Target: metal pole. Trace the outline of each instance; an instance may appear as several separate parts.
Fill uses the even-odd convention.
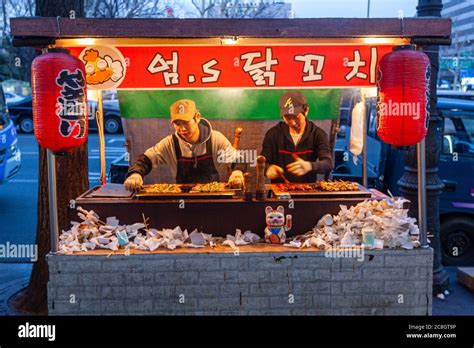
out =
[[[57,199],[56,176],[56,161],[55,156],[52,151],[48,149],[47,152],[48,178],[48,189],[49,207],[50,223],[51,245],[51,253],[55,254],[58,250],[58,241],[59,231],[57,211]]]
[[[370,18],[370,0],[368,0],[367,7],[367,18]]]
[[[104,124],[104,120],[102,91],[102,90],[98,90],[98,108],[96,112],[96,119],[98,127],[99,142],[100,160],[100,185],[106,185],[106,169],[105,146]]]
[[[426,199],[426,162],[425,143],[425,139],[424,139],[417,144],[417,157],[418,191],[418,223],[420,231],[420,242],[422,247],[427,247],[427,213],[426,206],[427,208]]]
[[[368,108],[366,103],[366,99],[364,95],[363,94],[361,100],[364,104],[365,111],[363,119],[363,139],[362,160],[362,185],[367,188],[368,187],[367,168],[367,117],[370,112],[370,105]]]

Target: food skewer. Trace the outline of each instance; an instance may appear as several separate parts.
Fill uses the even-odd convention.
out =
[[[285,184],[291,184],[291,182],[287,179],[283,173],[284,172],[277,171],[279,176],[284,180]]]

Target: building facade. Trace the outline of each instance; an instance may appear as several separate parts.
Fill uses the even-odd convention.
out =
[[[452,46],[440,46],[440,60],[441,72],[440,76],[449,80],[455,84],[462,83],[464,79],[474,76],[474,0],[443,0],[442,17],[452,18]]]

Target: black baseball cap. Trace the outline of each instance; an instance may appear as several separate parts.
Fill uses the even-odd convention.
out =
[[[296,91],[292,91],[284,93],[281,97],[279,105],[280,109],[280,116],[291,115],[297,115],[303,112],[307,102],[306,98],[302,92]]]

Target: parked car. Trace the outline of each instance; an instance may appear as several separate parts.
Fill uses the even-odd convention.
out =
[[[7,105],[13,103],[18,102],[24,99],[24,97],[11,92],[4,92],[5,98]]]
[[[452,89],[452,83],[448,81],[443,79],[438,81],[437,88],[440,89],[447,90]]]
[[[4,94],[2,89],[0,86],[0,184],[5,183],[17,175],[21,167],[21,153],[18,147],[18,143],[16,129],[12,120],[10,119],[6,105]]]
[[[474,89],[474,77],[465,77],[467,78],[463,78],[461,82],[462,90],[465,91],[473,91]]]
[[[12,119],[21,132],[29,134],[33,133],[32,101],[32,97],[26,97],[21,101],[12,103],[8,106],[10,113]],[[104,129],[106,133],[113,134],[123,133],[121,117],[118,101],[112,102],[107,102],[103,101],[104,119]],[[97,124],[95,120],[95,113],[97,109],[97,102],[93,100],[88,100],[89,130],[93,131],[97,131]]]
[[[440,214],[442,257],[444,265],[474,265],[474,101],[450,98],[438,98],[437,110],[444,118],[443,146],[438,167],[439,175],[445,186],[440,197]],[[404,173],[404,151],[381,142],[376,133],[376,99],[371,99],[366,102],[370,111],[367,133],[368,155],[367,162],[369,187],[374,187],[384,192],[390,191],[395,195],[400,195],[398,181]],[[352,161],[349,154],[348,147],[350,136],[350,120],[345,138],[336,140],[335,169],[333,175],[333,179],[346,179],[361,182],[362,159],[360,155],[357,166]]]
[[[111,100],[103,99],[104,121],[104,128],[106,133],[111,134],[116,134],[123,133],[122,123],[118,99]],[[89,113],[89,124],[93,130],[97,130],[97,124],[95,121],[95,111],[97,108],[97,102],[92,100],[88,101],[89,105],[89,109],[93,111]],[[93,121],[93,125],[91,125],[91,121]]]
[[[10,114],[10,116],[14,123],[19,129],[20,132],[27,133],[33,133],[32,103],[31,96],[23,99],[23,100],[15,102],[9,104],[8,107]]]
[[[450,98],[459,99],[470,100],[474,101],[474,91],[463,91],[445,90],[441,90],[437,92],[437,96],[439,97],[446,98]]]
[[[103,102],[114,102],[118,103],[118,95],[116,90],[109,90],[103,92],[102,95]]]

